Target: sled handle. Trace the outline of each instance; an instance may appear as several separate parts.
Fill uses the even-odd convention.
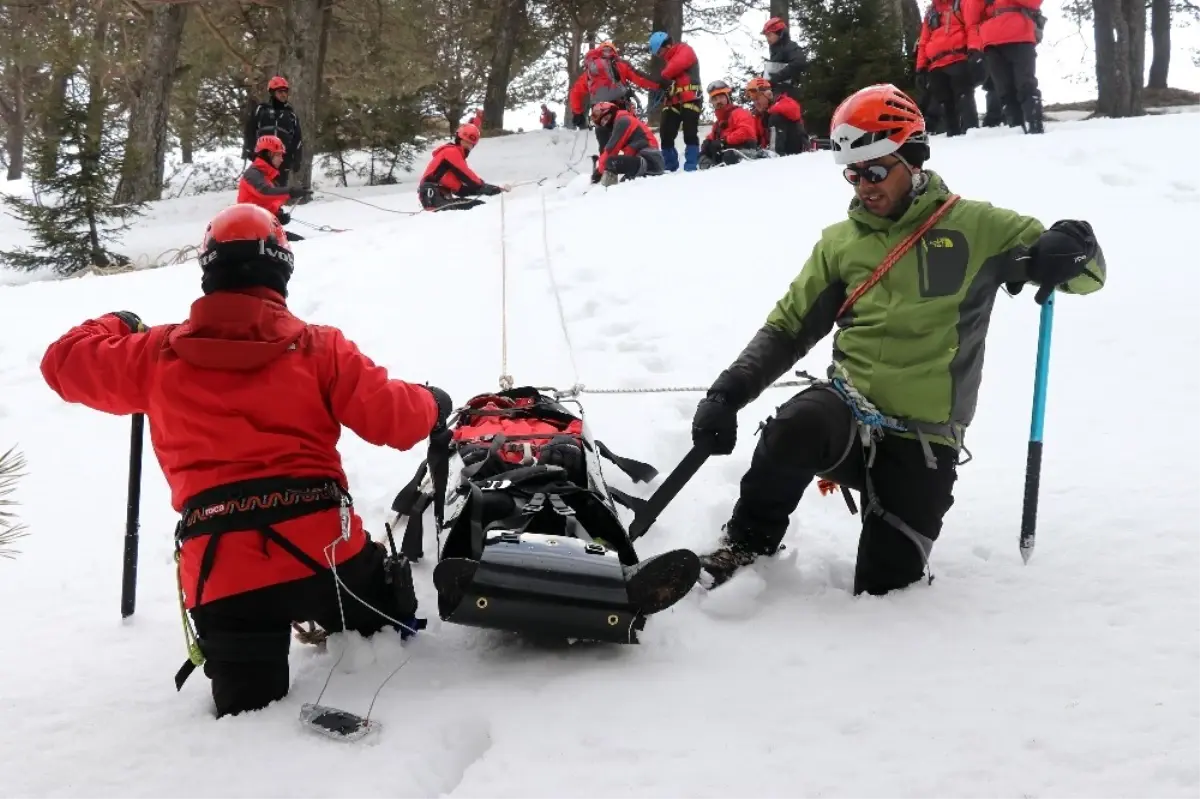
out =
[[[641,513],[637,514],[630,527],[629,538],[631,543],[644,535],[667,506],[698,471],[712,453],[707,449],[694,446],[684,457],[679,464],[665,479],[662,484],[648,500]]]

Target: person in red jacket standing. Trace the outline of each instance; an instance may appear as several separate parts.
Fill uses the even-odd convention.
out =
[[[719,164],[734,165],[746,159],[766,157],[766,151],[759,149],[757,124],[753,115],[746,109],[732,102],[732,88],[722,80],[711,82],[706,90],[715,112],[716,120],[702,145],[698,168],[704,170]]]
[[[643,75],[622,58],[612,42],[604,41],[585,54],[582,71],[570,89],[568,101],[572,116],[572,124],[577,130],[586,127],[587,118],[585,114],[587,104],[593,107],[602,102],[610,103],[621,109],[628,110],[627,97],[630,91],[629,84],[633,84],[645,89],[658,89],[658,83]],[[599,150],[604,150],[611,131],[610,127],[596,126],[595,133]]]
[[[962,0],[964,17],[968,29],[977,29],[988,72],[1003,109],[1004,118],[1010,127],[1023,126],[1026,133],[1039,134],[1044,132],[1042,99],[1036,76],[1036,46],[1040,41],[1045,19],[1040,11],[1042,0]]]
[[[758,143],[760,148],[774,151],[779,157],[802,153],[808,151],[808,137],[804,127],[801,105],[788,94],[782,92],[776,100],[771,81],[761,77],[755,77],[748,82],[745,90],[753,103]]]
[[[273,135],[266,135],[259,138],[255,146],[255,159],[242,175],[238,185],[237,202],[254,204],[275,215],[282,226],[290,223],[290,215],[283,207],[288,200],[312,196],[310,187],[289,187],[278,182],[281,166],[286,156],[285,147],[281,139]],[[301,236],[288,232],[288,241],[301,240]]]
[[[592,107],[593,124],[610,127],[611,134],[596,159],[591,183],[603,182],[607,185],[623,180],[628,180],[645,176],[658,176],[664,173],[663,157],[658,142],[651,129],[631,112],[621,109],[615,103],[601,102]]]
[[[978,127],[978,113],[974,98],[975,87],[983,82],[985,73],[978,28],[966,24],[961,0],[932,0],[922,21],[916,57],[917,85],[921,90],[930,92],[943,109],[947,136],[961,135],[969,128]]]
[[[481,199],[469,199],[479,194],[491,196],[510,189],[506,186],[497,186],[485,182],[476,175],[465,161],[480,139],[480,131],[473,125],[468,123],[458,127],[453,141],[437,147],[420,180],[418,192],[422,207],[427,211],[450,210],[465,210],[484,204]]]
[[[698,167],[700,141],[698,131],[700,117],[702,110],[700,76],[698,58],[689,44],[673,42],[669,34],[658,30],[649,37],[650,54],[661,58],[664,64],[660,74],[659,85],[665,93],[659,133],[662,141],[662,150],[667,170],[675,171],[679,168],[678,153],[673,142],[682,127],[685,146],[684,171],[695,171]]]
[[[200,260],[202,297],[193,303],[187,321],[147,328],[135,314],[123,310],[81,323],[49,346],[40,365],[45,381],[62,399],[115,415],[142,413],[149,418],[152,445],[171,492],[172,507],[181,516],[175,535],[182,603],[190,612],[218,717],[261,708],[289,693],[288,652],[293,621],[315,620],[327,633],[349,629],[368,636],[400,620],[402,634],[419,628],[409,562],[391,557],[368,537],[352,504],[337,445],[343,424],[370,443],[406,451],[430,435],[452,412],[452,401],[441,389],[393,380],[335,327],[308,324],[290,313],[285,300],[294,260],[278,220],[257,205],[236,204],[215,215],[205,233]],[[191,672],[187,664],[176,679],[179,687]]]

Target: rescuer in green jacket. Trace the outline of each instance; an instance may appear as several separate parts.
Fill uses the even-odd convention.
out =
[[[829,375],[785,402],[763,428],[719,548],[702,557],[704,584],[715,588],[761,556],[775,554],[806,487],[818,476],[860,492],[863,508],[854,591],[881,595],[920,580],[952,499],[963,436],[974,415],[983,365],[984,343],[994,300],[1001,286],[1016,294],[1027,281],[1039,285],[1039,302],[1054,289],[1084,295],[1102,288],[1105,278],[1104,258],[1087,221],[1059,221],[1046,230],[1037,219],[953,195],[939,175],[922,167],[929,156],[929,141],[917,103],[892,85],[869,86],[844,100],[831,122],[831,149],[856,193],[846,220],[826,228],[799,274],[740,356],[717,378],[698,407],[693,422],[693,442],[718,454],[730,454],[736,441],[737,413],[788,370],[837,325]],[[887,269],[882,265],[899,249],[904,253]]]

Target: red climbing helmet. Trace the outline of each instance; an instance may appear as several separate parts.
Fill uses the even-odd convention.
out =
[[[481,134],[479,129],[476,125],[469,123],[464,123],[458,128],[455,135],[460,142],[465,143],[473,147],[479,142]]]
[[[206,294],[215,291],[260,286],[270,288],[286,296],[288,282],[293,272],[293,255],[284,230],[276,216],[263,208],[249,203],[239,203],[221,210],[208,224],[200,248],[199,263],[203,271],[202,288]]]
[[[602,124],[602,120],[615,113],[618,110],[617,105],[611,102],[603,101],[595,104],[591,110],[591,118],[594,124]]]
[[[267,134],[258,138],[255,147],[255,153],[259,153],[266,152],[274,154],[285,154],[286,150],[285,146],[280,138],[274,135]]]
[[[268,83],[268,91],[273,92],[279,90],[290,90],[288,81],[283,76],[273,76]]]
[[[762,31],[762,35],[766,35],[769,33],[781,34],[787,32],[787,23],[778,17],[771,17],[764,25]]]

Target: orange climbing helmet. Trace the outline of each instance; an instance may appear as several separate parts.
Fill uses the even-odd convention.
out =
[[[479,128],[475,125],[471,123],[466,123],[459,126],[455,135],[460,142],[468,144],[473,147],[479,142],[481,134]]]
[[[753,95],[765,91],[771,91],[772,87],[770,82],[764,78],[760,77],[755,77],[748,82],[745,88],[746,94]]]
[[[846,99],[837,107],[832,116],[830,141],[836,163],[843,165],[863,162],[894,153],[905,145],[916,145],[923,148],[922,161],[928,156],[928,137],[923,117],[915,101],[891,84],[877,84],[859,90]]]

